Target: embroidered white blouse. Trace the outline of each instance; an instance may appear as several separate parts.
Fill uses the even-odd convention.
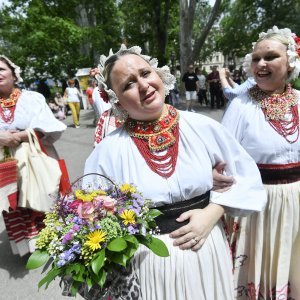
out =
[[[61,136],[62,132],[66,129],[66,125],[61,122],[55,118],[52,112],[48,106],[44,97],[42,94],[32,91],[22,91],[22,92],[18,100],[14,114],[14,121],[10,124],[4,122],[0,117],[0,130],[23,130],[27,128],[32,128],[41,132],[45,135],[42,140],[45,145],[54,143]]]
[[[236,183],[229,191],[222,193],[211,192],[211,198],[212,202],[233,208],[238,214],[240,209],[248,211],[261,211],[264,207],[266,200],[266,195],[261,181],[259,172],[254,161],[222,125],[207,117],[197,114],[180,111],[179,130],[180,137],[177,163],[175,171],[172,176],[167,179],[161,177],[150,169],[134,143],[123,126],[108,135],[101,143],[97,145],[87,160],[85,166],[85,174],[95,172],[108,176],[117,183],[134,183],[146,198],[152,199],[155,206],[187,200],[202,194],[212,189],[212,169],[215,164],[221,161],[227,161],[226,173],[234,175]]]
[[[255,100],[252,100],[247,93],[234,99],[230,104],[223,117],[222,124],[233,134],[243,147],[257,163],[266,164],[285,164],[299,162],[300,160],[300,137],[296,142],[291,144],[274,129],[271,126],[265,119],[264,113]],[[300,91],[295,90],[299,101],[300,99]],[[290,138],[293,139],[298,134],[296,133]]]

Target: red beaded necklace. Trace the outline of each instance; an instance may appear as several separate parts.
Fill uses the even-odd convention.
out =
[[[299,121],[298,104],[298,100],[295,93],[290,84],[287,87],[285,92],[281,94],[277,94],[269,95],[259,89],[257,85],[249,89],[249,94],[258,104],[261,107],[266,119],[274,130],[275,130],[290,143],[293,143],[297,141],[299,136]],[[293,136],[297,131],[297,135],[294,139],[290,139],[289,136]]]
[[[14,89],[11,94],[9,98],[7,99],[0,97],[0,116],[2,120],[6,123],[12,123],[14,119],[14,113],[16,108],[16,104],[18,100],[20,95],[21,95],[21,91],[18,89]]]
[[[165,178],[169,178],[174,173],[176,165],[178,154],[179,128],[179,115],[176,109],[170,105],[166,105],[166,111],[158,121],[149,122],[137,121],[129,118],[125,124],[127,131],[136,145],[139,151],[152,171]],[[166,151],[166,153],[161,155],[161,151]]]

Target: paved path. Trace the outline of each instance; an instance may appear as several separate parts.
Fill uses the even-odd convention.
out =
[[[1,215],[0,220],[0,299],[7,300],[48,300],[75,299],[68,297],[62,297],[58,279],[52,282],[47,290],[42,289],[38,292],[37,284],[41,277],[41,270],[27,271],[24,267],[29,256],[21,257],[12,255],[6,233],[4,229],[4,223]],[[58,152],[65,160],[68,168],[71,181],[73,181],[82,174],[85,160],[93,149],[93,142],[94,126],[92,126],[93,115],[93,111],[81,111],[81,127],[77,129],[71,127],[72,121],[69,115],[65,121],[68,127],[61,139],[55,145]],[[198,105],[195,109],[199,112],[209,116],[219,121],[222,118],[223,110],[212,110],[207,107],[201,107]],[[183,103],[178,108],[184,108]],[[79,295],[76,299],[82,299]]]

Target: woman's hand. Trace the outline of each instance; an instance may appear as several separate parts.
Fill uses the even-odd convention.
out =
[[[218,192],[224,192],[230,189],[230,188],[235,182],[235,180],[233,176],[229,176],[223,175],[224,170],[226,165],[227,164],[223,162],[219,162],[213,169],[212,173],[213,175],[213,186],[212,190]]]
[[[16,136],[16,131],[0,131],[0,146],[16,147],[23,141],[19,138],[21,137]]]
[[[202,209],[196,209],[188,211],[180,215],[175,221],[182,222],[189,219],[188,224],[170,233],[170,237],[174,239],[173,245],[176,246],[183,250],[190,249],[196,251],[201,248],[212,229],[224,213],[224,210],[222,206],[212,203],[210,203],[206,208]]]

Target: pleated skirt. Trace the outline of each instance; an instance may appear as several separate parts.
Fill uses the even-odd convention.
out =
[[[168,247],[170,254],[168,258],[163,258],[156,255],[147,248],[143,246],[140,247],[135,255],[133,263],[135,271],[140,282],[141,292],[143,300],[233,300],[233,277],[231,257],[228,241],[221,220],[213,229],[201,249],[197,251],[187,250],[181,250],[177,247],[173,247],[173,240],[167,234],[158,236]]]
[[[247,299],[261,299],[296,300],[300,299],[300,191],[300,182],[287,184],[265,185],[268,197],[268,201],[264,212],[259,213],[255,213],[247,217],[239,218],[227,218],[229,231],[230,241],[233,257],[235,285],[235,298],[240,300]]]

